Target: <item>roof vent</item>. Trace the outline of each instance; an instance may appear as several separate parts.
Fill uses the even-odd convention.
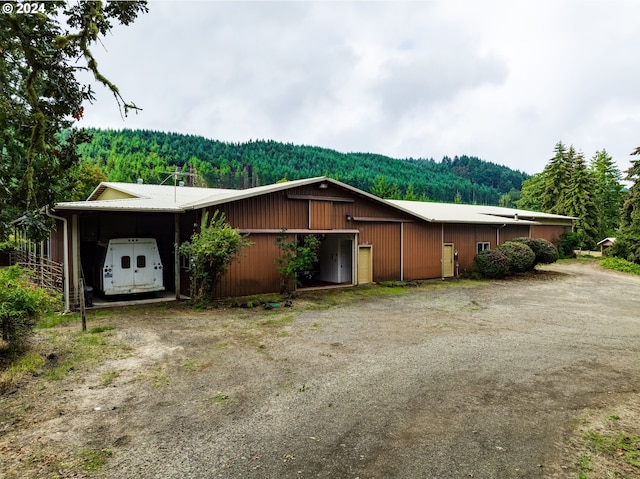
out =
[[[139,185],[143,184],[143,180],[142,178],[138,178],[137,180],[137,184]]]
[[[185,182],[183,181],[179,181],[178,186],[183,187],[185,186]]]
[[[518,214],[516,212],[514,215],[514,220],[517,221],[519,220]]]

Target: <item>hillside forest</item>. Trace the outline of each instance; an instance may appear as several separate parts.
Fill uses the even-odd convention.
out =
[[[139,177],[146,183],[159,184],[178,168],[185,173],[184,181],[198,186],[239,189],[275,183],[284,180],[292,180],[320,176],[327,176],[368,192],[387,198],[483,204],[499,204],[501,200],[512,202],[518,199],[522,183],[530,175],[470,156],[445,157],[439,162],[432,159],[395,159],[371,153],[341,153],[330,149],[264,140],[235,143],[212,140],[199,136],[141,130],[104,130],[92,129],[87,131],[92,137],[90,142],[79,145],[78,149],[84,165],[85,176],[99,178],[100,173],[110,181],[135,182]],[[85,199],[90,191],[75,191],[76,199]]]
[[[471,156],[444,157],[439,162],[432,159],[396,159],[372,153],[343,153],[324,148],[263,140],[235,143],[212,140],[199,136],[143,130],[109,130],[87,129],[90,141],[77,145],[81,160],[75,188],[70,190],[71,200],[85,199],[100,180],[132,182],[142,179],[145,183],[158,184],[172,180],[172,173],[180,171],[179,179],[189,185],[219,188],[241,189],[290,180],[320,176],[328,176],[383,198],[444,202],[497,205],[578,217],[571,240],[576,248],[595,249],[599,240],[616,235],[621,224],[625,194],[621,173],[606,150],[598,151],[587,163],[582,152],[559,141],[553,150],[553,155],[542,172],[533,176]]]

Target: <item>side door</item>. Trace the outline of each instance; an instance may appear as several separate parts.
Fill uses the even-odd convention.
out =
[[[372,259],[372,246],[368,245],[363,245],[358,247],[358,271],[357,284],[364,284],[373,282]]]
[[[454,244],[443,244],[443,262],[442,273],[443,277],[450,277],[454,276]]]

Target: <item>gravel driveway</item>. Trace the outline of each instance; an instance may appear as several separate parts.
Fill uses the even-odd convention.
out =
[[[65,397],[76,409],[63,420],[49,424],[49,434],[61,441],[74,441],[114,452],[98,475],[110,478],[469,478],[533,478],[574,477],[566,452],[567,441],[584,411],[609,407],[636,395],[640,386],[640,279],[603,270],[593,264],[554,264],[533,278],[481,283],[434,282],[399,294],[360,297],[330,306],[301,297],[292,308],[215,310],[196,313],[172,307],[146,316],[111,319],[120,338],[133,346],[132,356],[108,363],[68,390]],[[96,384],[101,374],[110,369],[118,371],[117,380],[106,388]]]

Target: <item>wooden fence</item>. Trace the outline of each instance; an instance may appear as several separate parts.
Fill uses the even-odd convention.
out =
[[[54,261],[31,252],[23,251],[15,251],[14,262],[26,270],[31,282],[40,287],[57,291],[63,294],[64,286],[64,271],[63,264]]]

